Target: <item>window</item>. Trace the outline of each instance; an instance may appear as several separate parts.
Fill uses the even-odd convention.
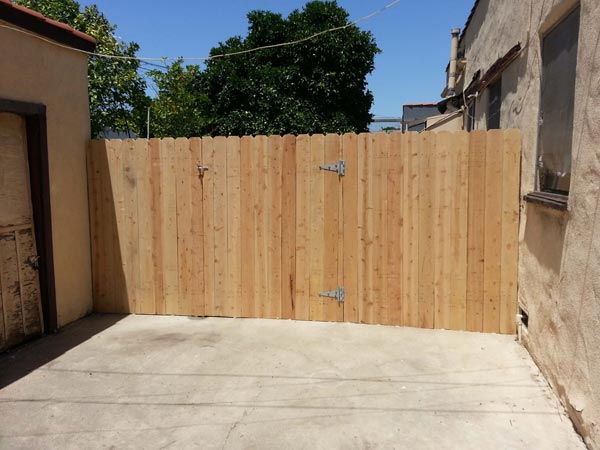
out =
[[[475,105],[476,103],[474,99],[468,106],[466,110],[465,127],[466,132],[467,131],[473,131],[475,128]]]
[[[487,128],[488,130],[500,128],[501,104],[501,94],[502,88],[501,77],[498,80],[489,86],[488,91],[488,101],[487,124]]]
[[[580,12],[579,6],[547,33],[542,42],[542,69],[539,136],[539,187],[541,191],[567,195],[570,185],[574,108],[575,85]]]

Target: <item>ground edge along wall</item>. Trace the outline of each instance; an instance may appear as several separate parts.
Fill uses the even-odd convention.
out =
[[[355,322],[513,334],[516,329],[520,151],[520,133],[516,130],[460,132],[231,137],[178,139],[92,140],[88,155],[93,268],[94,308],[100,312],[270,318]],[[345,160],[345,176],[319,166],[332,166]],[[344,287],[344,302],[320,294],[334,294]]]

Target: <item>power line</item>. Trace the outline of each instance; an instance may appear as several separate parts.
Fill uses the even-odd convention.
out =
[[[0,27],[19,32],[60,47],[86,54],[90,56],[124,60],[151,61],[160,61],[164,62],[169,61],[183,60],[190,61],[207,61],[215,59],[252,53],[263,50],[283,47],[295,45],[314,39],[325,34],[343,30],[370,19],[397,5],[401,0],[395,0],[379,9],[367,15],[347,24],[318,32],[304,38],[288,42],[281,43],[262,46],[250,49],[205,57],[136,57],[120,55],[110,55],[86,51],[56,42],[33,33],[17,28],[1,24]]]

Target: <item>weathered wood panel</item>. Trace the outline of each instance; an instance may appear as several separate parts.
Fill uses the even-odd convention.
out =
[[[17,252],[19,259],[18,263],[21,295],[23,320],[23,330],[25,336],[39,335],[42,331],[42,315],[40,299],[40,289],[38,272],[33,266],[31,262],[37,255],[35,240],[32,228],[15,231],[15,236],[17,248]]]
[[[513,131],[388,134],[232,137],[123,141],[94,141],[90,147],[90,200],[94,263],[94,294],[97,311],[272,318],[356,322],[508,333],[515,332],[520,134]],[[345,177],[319,168],[323,164],[336,164],[341,158],[347,163]],[[345,303],[318,294],[335,290],[339,286],[345,287]],[[202,176],[195,166],[209,167]]]
[[[0,351],[20,343],[26,339],[42,333],[42,324],[41,297],[38,272],[34,265],[37,255],[32,209],[27,143],[24,117],[8,113],[0,113]]]

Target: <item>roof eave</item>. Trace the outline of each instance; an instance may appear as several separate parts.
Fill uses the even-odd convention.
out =
[[[92,37],[73,28],[65,24],[49,19],[37,12],[21,6],[12,3],[6,0],[0,0],[0,19],[17,27],[26,30],[62,44],[84,51],[91,52],[95,50],[96,46],[96,40]]]

